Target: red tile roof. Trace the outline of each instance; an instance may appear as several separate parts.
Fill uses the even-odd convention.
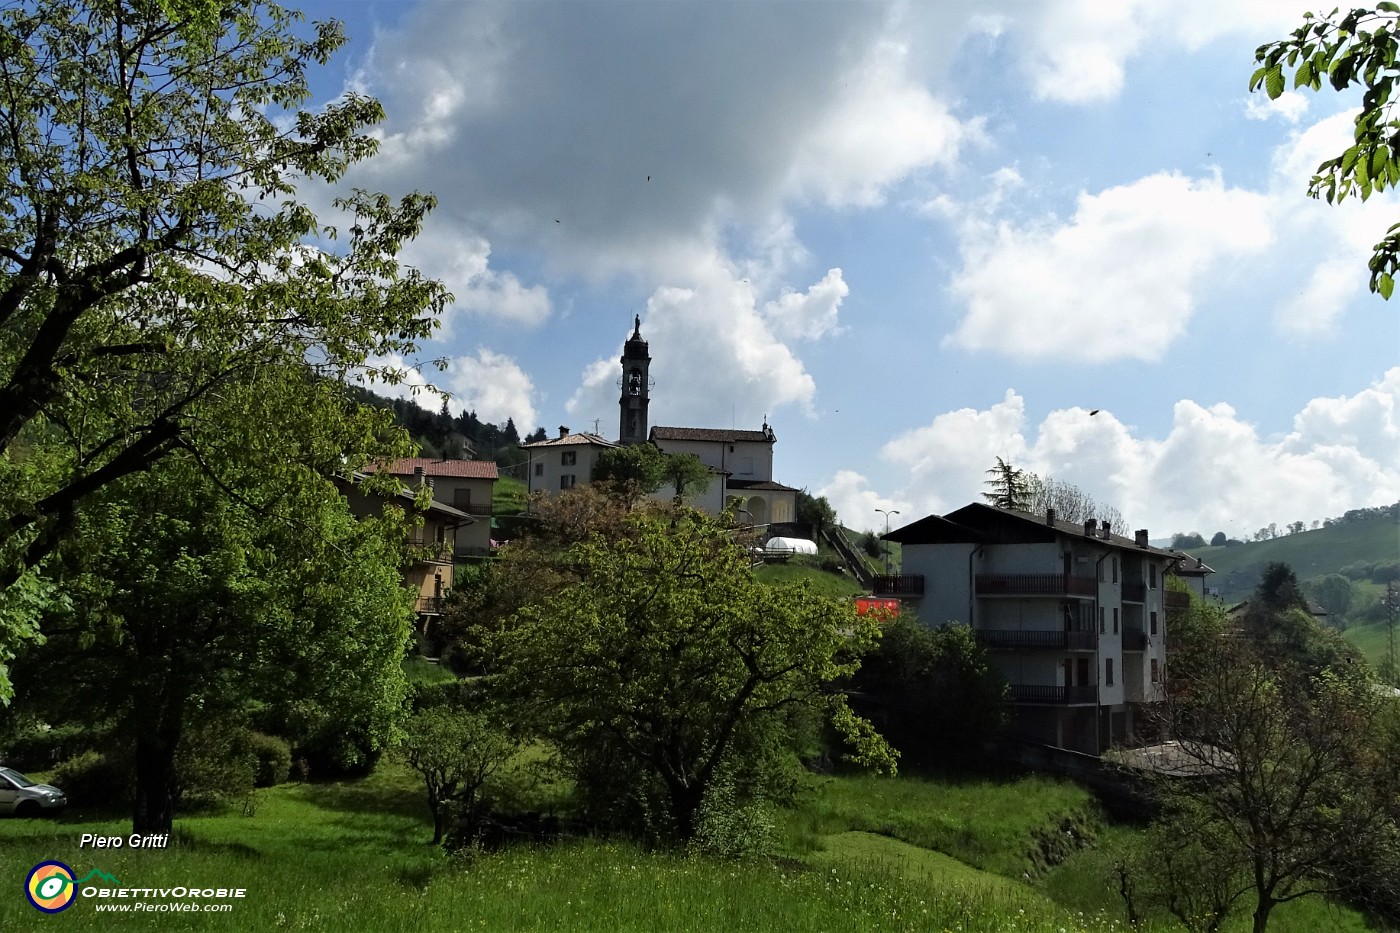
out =
[[[436,477],[447,477],[495,480],[499,478],[497,464],[493,461],[471,460],[447,460],[432,458],[416,457],[396,461],[387,468],[392,475],[413,477],[416,469],[422,467],[425,476]],[[377,472],[378,464],[371,463],[364,468],[364,472]]]
[[[594,434],[583,432],[529,443],[521,444],[521,448],[534,448],[548,446],[565,446],[596,445],[610,448],[620,446]]]

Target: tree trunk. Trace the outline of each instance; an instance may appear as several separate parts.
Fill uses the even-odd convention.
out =
[[[1271,911],[1275,903],[1271,898],[1261,897],[1258,902],[1256,909],[1253,915],[1253,933],[1266,933],[1268,921]]]
[[[173,742],[163,732],[143,733],[137,738],[135,759],[136,777],[136,796],[131,830],[136,834],[167,834],[172,830],[174,805],[174,758],[178,737],[178,730]]]
[[[693,838],[698,828],[697,818],[704,794],[704,787],[685,784],[677,780],[667,780],[676,834],[679,841],[688,842]]]

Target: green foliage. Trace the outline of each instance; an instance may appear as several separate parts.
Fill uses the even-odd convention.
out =
[[[663,471],[664,480],[672,487],[677,504],[684,502],[686,498],[702,494],[708,489],[713,477],[709,469],[696,455],[687,453],[666,455]]]
[[[874,531],[867,531],[861,537],[859,546],[863,550],[865,554],[872,558],[878,559],[883,556],[883,543]]]
[[[763,586],[748,571],[748,554],[723,527],[698,512],[680,509],[668,515],[629,513],[613,534],[592,533],[557,556],[555,562],[572,583],[544,600],[523,605],[501,630],[494,652],[501,660],[500,686],[543,737],[553,742],[585,781],[621,768],[628,791],[663,808],[653,826],[658,834],[687,840],[695,836],[697,815],[714,780],[726,772],[742,776],[748,765],[764,760],[787,733],[788,712],[806,707],[822,711],[852,744],[856,759],[889,768],[894,764],[887,746],[825,685],[856,670],[858,656],[879,634],[872,621],[856,618],[852,604],[817,596],[805,589]]]
[[[1176,737],[1181,766],[1210,780],[1161,779],[1157,785],[1165,805],[1159,831],[1175,842],[1179,875],[1150,864],[1144,886],[1163,885],[1157,900],[1187,905],[1194,916],[1221,914],[1237,901],[1251,903],[1256,933],[1263,931],[1276,904],[1313,894],[1342,892],[1350,875],[1343,867],[1381,842],[1391,821],[1386,805],[1400,788],[1388,754],[1375,743],[1381,705],[1363,665],[1353,664],[1334,633],[1324,631],[1294,602],[1299,595],[1286,567],[1278,565],[1266,577],[1241,633],[1223,635],[1210,632],[1220,616],[1201,608],[1201,624],[1174,625],[1166,725]],[[1197,895],[1207,896],[1209,905],[1190,900]]]
[[[124,757],[112,757],[94,750],[88,750],[62,762],[54,769],[49,782],[63,791],[74,807],[101,807],[113,805],[125,805],[130,802],[131,788],[130,760]]]
[[[992,478],[983,483],[990,491],[983,493],[983,498],[990,504],[999,508],[1025,511],[1030,505],[1032,492],[1031,483],[1031,476],[1007,463],[998,456],[994,467],[985,472]]]
[[[1259,46],[1254,57],[1258,66],[1248,82],[1251,92],[1263,88],[1271,99],[1277,99],[1287,87],[1287,73],[1291,71],[1293,87],[1321,90],[1324,80],[1337,92],[1357,84],[1364,88],[1361,109],[1354,121],[1353,144],[1340,154],[1321,162],[1309,184],[1308,195],[1338,204],[1350,195],[1366,200],[1372,194],[1400,184],[1400,120],[1396,120],[1394,94],[1400,74],[1397,59],[1400,6],[1392,2],[1380,2],[1373,8],[1335,9],[1324,17],[1304,13],[1304,23],[1285,39]],[[1395,224],[1374,248],[1370,262],[1370,289],[1388,300],[1393,293],[1400,243],[1400,224]]]
[[[951,625],[931,629],[901,615],[886,625],[881,639],[852,680],[852,687],[860,699],[858,706],[901,753],[903,760],[925,766],[960,766],[978,758],[985,743],[997,736],[1006,724],[1009,716],[1007,686],[967,626]]]
[[[67,596],[57,585],[26,569],[7,586],[0,583],[0,707],[8,705],[13,696],[13,687],[9,674],[9,663],[14,659],[16,647],[25,642],[43,644],[43,637],[40,633],[40,621],[44,613],[70,607]]]
[[[176,802],[184,809],[204,808],[245,798],[251,794],[257,777],[259,762],[248,731],[220,721],[202,721],[184,730],[174,760]]]
[[[607,484],[619,489],[633,487],[642,494],[654,493],[664,483],[665,454],[652,444],[644,443],[611,448],[600,454],[594,464],[591,477],[593,482]]]
[[[1188,533],[1177,533],[1173,535],[1171,547],[1175,549],[1188,549],[1201,548],[1206,546],[1206,541],[1200,533],[1196,532]],[[1220,543],[1224,543],[1224,538],[1223,533],[1219,535],[1221,539]]]
[[[1305,589],[1326,611],[1339,618],[1345,614],[1350,607],[1352,596],[1352,584],[1348,578],[1340,574],[1330,574],[1309,582]]]
[[[278,785],[287,781],[290,775],[292,764],[291,747],[284,739],[258,732],[250,732],[247,737],[250,750],[256,761],[256,768],[254,776],[254,787],[269,787]]]
[[[325,63],[345,39],[335,21],[299,28],[299,16],[274,5],[245,0],[195,6],[120,0],[6,4],[0,15],[0,121],[10,129],[0,141],[0,383],[0,590],[6,590],[76,535],[75,509],[100,491],[177,453],[216,474],[229,444],[283,440],[261,430],[262,403],[251,399],[246,432],[207,431],[202,408],[237,395],[271,369],[302,382],[305,394],[316,394],[307,371],[334,384],[358,370],[394,383],[403,373],[369,368],[371,360],[412,355],[448,299],[443,286],[396,262],[399,249],[417,234],[434,198],[414,193],[399,201],[357,188],[333,202],[347,223],[343,231],[324,226],[296,196],[297,185],[337,180],[378,146],[366,130],[383,117],[377,102],[352,92],[309,112],[308,67]],[[0,605],[0,673],[16,642],[32,634],[32,617]],[[366,445],[344,445],[318,453],[363,462]],[[301,413],[317,407],[276,393],[268,401]],[[270,484],[291,466],[268,467]]]
[[[823,530],[836,524],[837,516],[826,497],[814,497],[804,488],[796,494],[795,514],[797,522],[810,525],[815,538],[820,539]]]
[[[421,709],[409,716],[404,723],[402,737],[395,749],[396,755],[422,777],[433,822],[433,844],[441,843],[451,830],[459,843],[469,844],[475,837],[482,813],[482,790],[488,778],[514,754],[517,745],[482,714],[460,707],[444,704]]]
[[[1226,535],[1223,531],[1217,531],[1212,537],[1210,541],[1210,546],[1224,546],[1228,539]]]

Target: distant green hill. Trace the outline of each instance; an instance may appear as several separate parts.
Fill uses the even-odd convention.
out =
[[[1340,523],[1328,527],[1230,547],[1224,546],[1191,549],[1189,553],[1203,560],[1217,572],[1207,579],[1207,585],[1219,588],[1223,601],[1232,603],[1248,597],[1255,587],[1264,568],[1271,562],[1287,563],[1303,583],[1357,563],[1400,560],[1400,523],[1387,517],[1369,520]]]

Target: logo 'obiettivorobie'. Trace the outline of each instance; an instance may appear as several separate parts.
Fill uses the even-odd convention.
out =
[[[52,914],[65,910],[76,900],[78,886],[94,878],[102,879],[120,887],[120,881],[107,873],[94,869],[81,879],[75,879],[71,868],[60,861],[46,861],[33,866],[26,879],[25,892],[30,903],[39,911]]]

